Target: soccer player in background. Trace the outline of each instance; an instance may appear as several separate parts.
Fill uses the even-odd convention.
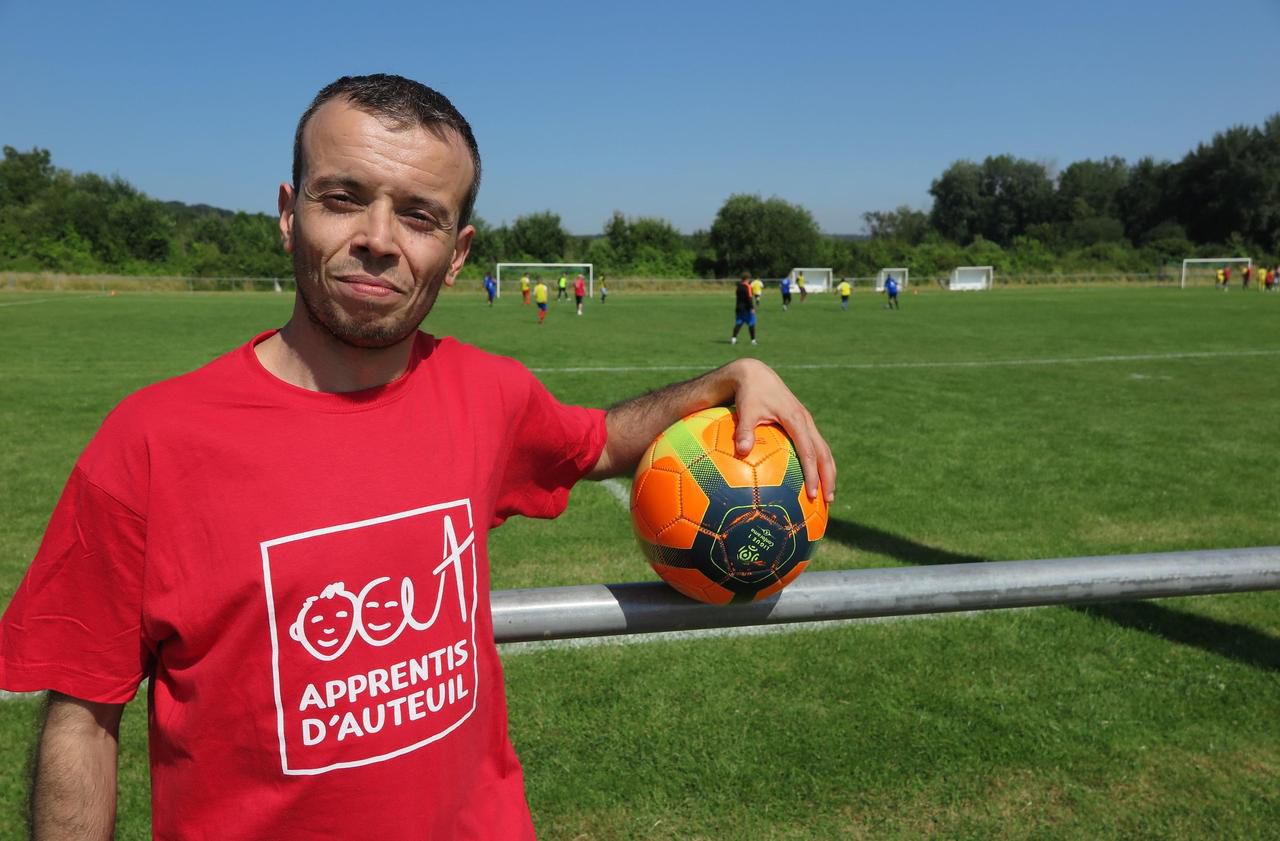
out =
[[[1269,292],[1274,290],[1275,282],[1275,269],[1270,267],[1266,269],[1264,282],[1265,290]]]
[[[484,288],[488,300],[488,304],[491,308],[494,304],[497,290],[497,283],[490,274],[486,273],[484,280]]]
[[[1215,286],[1219,288],[1225,288],[1225,279],[1224,268],[1221,267],[1216,270],[1216,277]]]
[[[606,276],[602,275],[600,278],[600,286],[601,302],[603,305],[606,301],[608,293],[607,282]]]
[[[899,286],[896,279],[891,274],[885,281],[884,291],[887,297],[886,308],[893,309],[900,309],[898,298]]]
[[[807,299],[807,291],[805,285],[805,280],[803,272],[797,274],[796,281],[796,285],[799,291],[801,304]]]
[[[523,303],[525,305],[529,305],[530,301],[530,281],[527,273],[522,276],[520,281]]]
[[[780,279],[780,289],[784,311],[788,310],[792,299],[791,286],[791,281],[789,276]]]
[[[547,311],[548,297],[548,288],[541,278],[537,277],[537,282],[534,291],[534,296],[538,311],[538,321],[540,325],[544,322]]]
[[[852,289],[851,284],[843,277],[838,289],[840,296],[842,309],[847,310],[848,308],[849,299]]]
[[[575,278],[574,283],[574,291],[576,307],[576,314],[580,317],[583,313],[583,304],[586,293],[586,285],[585,280],[582,274],[578,274]]]
[[[755,304],[758,309],[760,304],[764,287],[763,281],[758,277],[753,280],[751,284]]]
[[[1231,273],[1231,267],[1227,265],[1224,266],[1222,271],[1223,281],[1223,291],[1228,290]]]
[[[559,278],[558,283],[557,301],[568,299],[567,288],[567,277],[562,273]]]
[[[752,345],[757,345],[756,330],[756,316],[753,296],[751,286],[751,278],[749,272],[743,272],[735,290],[735,324],[731,338],[731,344],[736,344],[738,334],[745,323],[748,327]]]
[[[1250,281],[1253,273],[1253,269],[1251,264],[1247,264],[1242,273],[1242,288],[1246,290],[1249,288]]]

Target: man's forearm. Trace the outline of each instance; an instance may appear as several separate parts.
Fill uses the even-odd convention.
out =
[[[606,420],[608,438],[605,449],[587,478],[600,479],[632,471],[648,445],[667,427],[687,414],[713,406],[735,403],[738,411],[738,422],[735,434],[735,450],[740,457],[749,453],[754,443],[756,425],[775,422],[786,431],[795,447],[810,498],[822,494],[829,503],[835,497],[836,467],[829,447],[818,430],[812,416],[774,371],[756,359],[739,359],[697,378],[669,386],[618,405],[609,410]]]
[[[600,479],[621,474],[634,469],[645,449],[661,432],[681,417],[704,408],[720,405],[733,398],[735,381],[728,371],[731,363],[696,378],[671,385],[626,401],[610,408],[606,418],[608,438],[605,453],[587,478]]]
[[[37,753],[32,795],[32,836],[35,841],[94,840],[112,838],[115,820],[118,740],[121,705],[98,704],[51,693]]]

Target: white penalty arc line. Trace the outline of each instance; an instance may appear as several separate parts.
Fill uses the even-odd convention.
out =
[[[867,370],[953,368],[978,368],[1166,361],[1271,356],[1280,356],[1280,349],[1252,349],[1250,350],[1183,352],[1075,357],[905,362],[831,363],[782,363],[771,365],[777,370]],[[701,365],[623,366],[530,367],[531,371],[538,374],[581,373],[680,372],[712,370],[717,364]]]

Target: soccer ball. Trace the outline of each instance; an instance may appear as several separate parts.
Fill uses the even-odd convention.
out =
[[[829,511],[822,496],[810,501],[804,489],[802,473],[793,445],[782,429],[772,424],[757,427],[754,447],[744,459],[736,458],[734,441],[737,413],[725,408],[714,408],[690,414],[667,429],[651,444],[640,461],[630,497],[633,528],[651,566],[664,581],[686,596],[711,604],[758,601],[777,593],[804,571],[826,529]]]

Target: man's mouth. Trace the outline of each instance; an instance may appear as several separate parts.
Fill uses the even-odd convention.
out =
[[[383,278],[360,274],[340,276],[336,279],[356,294],[372,297],[387,297],[401,293],[400,289],[393,283]]]

